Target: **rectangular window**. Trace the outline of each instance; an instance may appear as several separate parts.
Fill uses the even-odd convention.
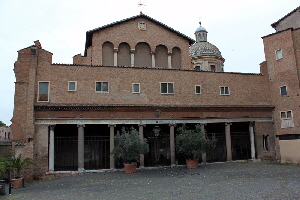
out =
[[[77,91],[77,82],[75,81],[69,81],[68,84],[68,91]]]
[[[229,87],[224,86],[220,86],[220,95],[230,95]]]
[[[41,102],[48,102],[49,100],[49,82],[39,82],[38,85],[38,101]]]
[[[285,128],[294,127],[293,118],[292,111],[280,111],[281,124],[281,128]]]
[[[195,94],[201,94],[201,86],[199,85],[195,85]]]
[[[174,83],[161,83],[161,94],[174,94]]]
[[[138,83],[132,83],[132,92],[135,93],[140,93],[140,84]]]
[[[281,86],[280,89],[281,96],[287,96],[287,87],[285,86]]]
[[[282,49],[277,49],[279,50],[276,50],[275,55],[276,53],[276,60],[282,59]]]
[[[216,71],[216,66],[214,65],[210,65],[211,69],[211,71]]]
[[[96,89],[95,87],[96,91],[97,92],[109,92],[108,86],[108,82],[96,82]]]

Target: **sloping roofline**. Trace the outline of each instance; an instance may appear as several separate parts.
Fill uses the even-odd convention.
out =
[[[135,16],[118,21],[102,26],[98,28],[93,29],[86,32],[86,37],[85,52],[84,54],[86,57],[87,53],[87,48],[91,46],[92,46],[92,36],[94,32],[99,31],[112,26],[138,18],[144,18],[149,20],[169,30],[169,31],[174,33],[182,37],[187,40],[188,40],[190,45],[196,42],[193,39],[166,25],[140,12],[140,14]]]
[[[289,16],[293,13],[297,11],[299,8],[300,10],[300,6],[294,9],[294,10],[287,14],[276,22],[275,22],[271,24],[272,28],[276,29],[277,25],[283,20]]]

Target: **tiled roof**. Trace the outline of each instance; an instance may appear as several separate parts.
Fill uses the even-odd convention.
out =
[[[293,13],[300,9],[300,6],[296,8],[292,11],[280,19],[276,22],[275,22],[272,24],[270,25],[274,28],[276,28],[276,27],[279,23],[279,22],[283,20],[287,17],[291,15]]]
[[[178,35],[189,41],[189,44],[192,44],[196,41],[191,38],[168,26],[146,15],[141,12],[140,14],[135,16],[118,21],[102,26],[88,31],[86,33],[86,41],[85,50],[85,54],[86,56],[86,51],[88,47],[92,46],[92,36],[94,32],[99,31],[112,26],[138,18],[144,18],[149,20],[161,26]]]

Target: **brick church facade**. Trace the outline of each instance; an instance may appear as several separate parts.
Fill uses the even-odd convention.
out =
[[[11,128],[14,136],[13,149],[15,154],[22,154],[33,159],[40,166],[35,170],[29,169],[29,174],[41,177],[48,173],[108,169],[121,167],[121,163],[113,158],[110,153],[114,146],[113,137],[117,130],[133,127],[139,130],[140,137],[147,138],[150,146],[150,152],[140,158],[139,167],[162,166],[184,164],[184,159],[175,150],[176,127],[184,123],[191,127],[200,123],[209,134],[215,134],[218,140],[216,149],[199,159],[206,162],[252,159],[258,159],[272,161],[280,160],[281,156],[280,150],[291,151],[284,146],[299,145],[299,69],[299,27],[288,27],[273,34],[263,37],[265,47],[266,61],[261,64],[261,74],[224,72],[224,59],[218,49],[207,41],[207,31],[201,26],[195,31],[196,41],[144,14],[137,15],[87,32],[86,37],[85,54],[73,56],[73,64],[52,64],[52,53],[42,48],[38,40],[31,46],[18,51],[18,59],[15,63],[14,71],[16,76],[15,91],[15,105]],[[286,162],[299,162],[300,156],[297,152],[289,161],[289,151],[284,157]],[[284,22],[300,12],[296,9],[277,23]],[[274,60],[275,54],[280,49],[282,54],[280,59]],[[294,49],[291,55],[290,44]]]

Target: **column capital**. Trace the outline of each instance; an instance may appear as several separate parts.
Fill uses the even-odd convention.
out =
[[[118,49],[116,48],[114,48],[114,53],[117,53],[118,51]]]
[[[155,55],[155,51],[151,51],[151,55]]]
[[[169,126],[171,127],[172,126],[176,127],[178,125],[174,123],[170,123]]]
[[[229,126],[233,124],[230,122],[225,122],[226,127],[228,124]]]
[[[249,127],[254,127],[254,121],[250,121],[249,123]]]
[[[172,54],[172,52],[168,52],[168,56],[171,56]]]
[[[142,127],[146,127],[146,124],[143,124],[141,123],[137,125],[141,127],[142,125]]]
[[[80,127],[85,127],[85,124],[77,124],[78,129]]]
[[[135,53],[135,49],[130,49],[130,53],[132,54]]]
[[[57,125],[55,124],[50,124],[49,127],[51,128],[53,128]]]
[[[116,124],[108,124],[108,127],[116,127]]]

